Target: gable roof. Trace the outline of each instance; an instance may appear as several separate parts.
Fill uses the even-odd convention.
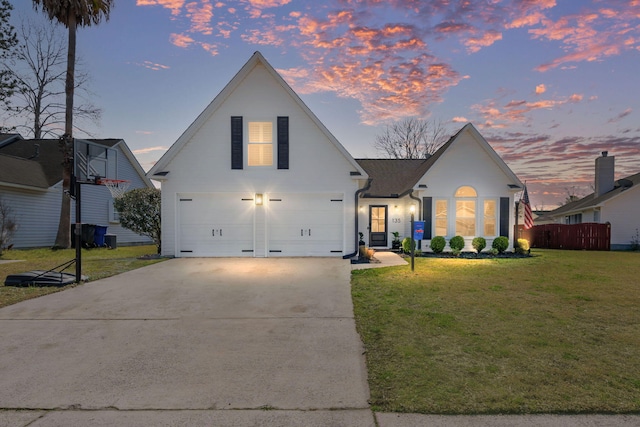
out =
[[[58,139],[23,139],[19,139],[7,140],[0,143],[0,155],[10,156],[16,158],[29,161],[23,164],[25,170],[11,170],[19,175],[31,175],[33,169],[39,169],[42,173],[47,184],[46,188],[51,187],[62,180],[62,171],[61,167],[63,159],[63,155],[59,148]],[[123,152],[147,186],[152,187],[153,185],[147,177],[133,154],[122,139],[90,139],[89,141],[94,142],[112,148],[119,145]],[[0,181],[16,183],[16,181],[26,180],[30,182],[32,178],[20,177],[10,177],[3,173]],[[11,162],[4,158],[3,162]]]
[[[615,181],[614,188],[608,192],[596,197],[594,192],[578,200],[566,204],[548,213],[547,216],[554,217],[576,213],[580,212],[600,206],[610,200],[622,194],[630,188],[640,184],[640,172],[622,179]]]
[[[0,133],[0,145],[6,143],[21,139],[23,139],[21,135],[16,133]]]
[[[402,197],[410,193],[421,179],[459,137],[463,132],[468,131],[472,133],[476,140],[487,152],[509,178],[513,181],[513,185],[521,188],[522,184],[515,174],[508,167],[471,123],[467,123],[432,155],[426,159],[359,159],[355,160],[363,167],[371,179],[370,189],[362,196],[372,198],[385,198]]]
[[[341,144],[307,106],[271,65],[266,60],[260,52],[256,51],[252,56],[231,80],[196,119],[148,172],[147,176],[160,180],[167,175],[166,167],[182,148],[191,138],[206,122],[226,100],[242,82],[249,73],[259,64],[263,65],[269,73],[314,123],[331,143],[335,146],[359,173],[353,178],[362,179],[367,179],[366,173]]]
[[[1,154],[0,155],[0,183],[6,186],[25,187],[46,190],[50,186],[46,176],[40,164],[32,160]]]

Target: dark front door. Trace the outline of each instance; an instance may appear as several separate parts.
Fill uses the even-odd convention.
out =
[[[370,219],[369,224],[370,236],[369,243],[371,247],[381,246],[384,247],[388,246],[387,239],[387,205],[381,206],[370,206],[369,219]]]

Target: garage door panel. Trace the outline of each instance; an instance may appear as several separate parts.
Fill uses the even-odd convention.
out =
[[[252,256],[253,246],[253,199],[250,195],[236,194],[197,194],[179,198],[180,218],[180,256]]]
[[[342,196],[338,194],[278,194],[271,197],[269,201],[269,231],[268,235],[269,251],[269,256],[337,256],[342,254],[343,240],[343,205]]]

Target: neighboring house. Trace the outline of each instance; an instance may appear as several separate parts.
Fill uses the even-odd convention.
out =
[[[393,231],[409,236],[409,207],[415,205],[415,218],[426,220],[425,248],[432,236],[463,234],[470,245],[472,237],[483,235],[490,240],[504,233],[512,242],[514,195],[523,185],[471,124],[466,125],[428,160],[354,160],[260,53],[256,52],[236,75],[146,175],[162,184],[162,254],[179,257],[200,256],[332,256],[353,257],[358,251],[358,232],[363,232],[368,245],[378,248],[391,248]]]
[[[12,240],[15,248],[50,247],[54,245],[58,227],[62,194],[62,154],[59,149],[57,140],[50,139],[34,140],[27,140],[20,137],[2,138],[7,135],[0,135],[0,198],[10,206],[18,227]],[[153,243],[148,237],[139,235],[121,227],[108,189],[104,186],[92,185],[82,185],[82,223],[108,226],[107,233],[116,235],[117,244]],[[154,188],[133,154],[122,139],[103,139],[89,140],[117,151],[117,178],[131,181],[131,188]],[[71,213],[71,222],[75,223],[75,204],[72,200]]]
[[[615,157],[610,155],[605,151],[595,161],[595,191],[587,196],[562,206],[548,213],[547,217],[552,218],[555,223],[569,224],[590,223],[611,223],[611,250],[618,250],[631,249],[632,241],[636,236],[640,227],[640,173],[615,181]]]

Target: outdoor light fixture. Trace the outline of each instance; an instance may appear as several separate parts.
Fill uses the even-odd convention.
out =
[[[263,203],[263,195],[259,193],[256,193],[255,196],[255,204],[259,206],[261,206]]]
[[[410,207],[410,213],[413,214],[415,213],[415,207],[416,206],[412,205]]]

